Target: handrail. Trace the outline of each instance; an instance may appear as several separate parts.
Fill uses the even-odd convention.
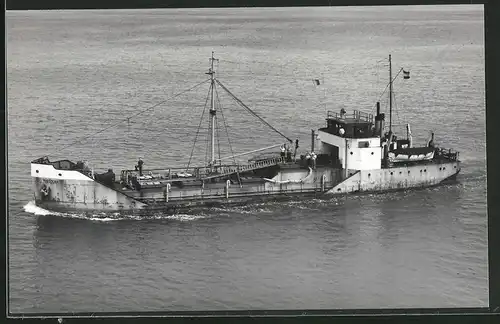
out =
[[[344,120],[349,118],[350,119],[354,119],[359,121],[361,120],[369,122],[373,121],[373,114],[370,114],[366,113],[356,110],[353,111],[353,112],[349,114],[345,113],[343,114],[336,112],[332,111],[328,111],[327,114],[327,118],[329,119],[333,119]]]

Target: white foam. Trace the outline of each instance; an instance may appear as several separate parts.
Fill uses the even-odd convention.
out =
[[[23,207],[25,212],[40,216],[45,216],[49,215],[63,217],[79,219],[102,222],[107,222],[123,220],[134,220],[157,219],[168,219],[180,221],[193,221],[209,217],[204,214],[173,214],[175,215],[157,214],[152,216],[128,215],[123,215],[117,212],[113,213],[98,213],[90,215],[83,213],[79,214],[73,213],[63,213],[46,210],[38,206],[36,206],[34,201],[30,201]]]
[[[196,215],[182,214],[175,214],[173,215],[167,215],[159,216],[160,219],[171,219],[181,221],[193,221],[201,219],[207,218],[207,215],[200,214]]]
[[[35,215],[58,215],[59,213],[54,212],[47,210],[44,209],[36,205],[34,201],[30,201],[23,207],[25,212],[31,213]]]

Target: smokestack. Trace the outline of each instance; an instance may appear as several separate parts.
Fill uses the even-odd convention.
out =
[[[376,113],[375,120],[374,135],[377,136],[382,136],[382,131],[383,133],[385,115],[380,113],[380,102],[377,102],[376,105],[377,115]]]

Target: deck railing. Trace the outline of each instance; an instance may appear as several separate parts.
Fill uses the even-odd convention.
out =
[[[368,122],[373,122],[373,115],[356,110],[349,114],[347,113],[342,113],[330,111],[327,112],[327,118],[330,119],[344,120],[349,119],[353,119],[357,121]]]
[[[276,157],[244,165],[221,165],[210,167],[179,168],[159,169],[146,169],[142,170],[142,176],[139,176],[139,171],[135,170],[122,170],[120,180],[125,183],[130,183],[132,177],[136,177],[140,184],[151,185],[159,185],[165,182],[188,180],[202,180],[226,176],[229,175],[258,169],[280,164],[286,161],[286,157]]]

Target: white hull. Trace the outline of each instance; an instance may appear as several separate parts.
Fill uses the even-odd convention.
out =
[[[96,210],[107,211],[134,210],[144,208],[145,204],[137,200],[122,193],[107,187],[95,181],[91,178],[75,170],[57,170],[51,165],[31,163],[31,174],[33,181],[33,186],[34,198],[37,205],[53,210],[62,211],[94,211]]]
[[[405,189],[432,186],[436,185],[449,178],[457,174],[460,170],[460,163],[458,162],[449,162],[441,164],[431,164],[389,168],[385,169],[369,170],[361,170],[356,172],[351,176],[327,192],[330,194],[342,194],[360,192],[373,192],[400,189]]]

